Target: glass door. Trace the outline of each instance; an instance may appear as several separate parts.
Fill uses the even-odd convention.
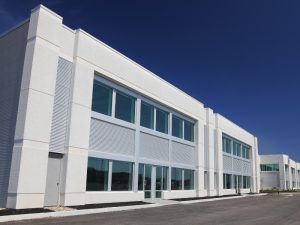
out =
[[[145,165],[145,171],[144,184],[144,188],[145,198],[151,198],[152,186],[152,166],[150,165]]]
[[[155,198],[161,198],[162,188],[162,167],[158,166],[156,168],[156,173],[155,188]]]

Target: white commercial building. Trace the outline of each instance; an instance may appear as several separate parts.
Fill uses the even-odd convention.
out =
[[[290,159],[288,155],[280,154],[278,155],[260,155],[261,171],[261,182],[260,180],[262,190],[273,189],[287,190],[296,189],[300,189],[300,164]]]
[[[258,193],[260,189],[260,174],[257,138],[248,132],[208,108],[204,108],[203,104],[82,30],[73,30],[63,25],[61,17],[43,6],[39,6],[32,11],[29,19],[4,34],[0,38],[0,168],[0,207],[21,208],[29,208],[56,205],[77,205],[112,202],[141,201],[147,198],[159,198],[166,199],[226,195],[251,192]]]

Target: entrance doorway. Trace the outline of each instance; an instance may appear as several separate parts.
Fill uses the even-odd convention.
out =
[[[168,186],[167,187],[168,179],[168,167],[149,165],[141,165],[144,166],[144,188],[145,198],[161,198],[162,196],[162,192],[163,190],[167,190]]]

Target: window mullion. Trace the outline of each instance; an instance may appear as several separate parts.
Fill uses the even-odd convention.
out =
[[[111,191],[112,181],[112,162],[113,164],[112,160],[109,160],[109,167],[108,176],[109,174],[108,179],[108,191]]]
[[[115,114],[116,104],[116,91],[117,90],[113,89],[112,104],[112,117],[115,118]]]
[[[153,125],[153,129],[156,130],[156,109],[157,108],[153,107],[153,115],[154,113],[153,118],[154,124]]]

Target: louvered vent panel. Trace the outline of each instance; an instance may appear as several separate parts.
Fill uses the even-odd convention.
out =
[[[157,160],[164,161],[168,161],[169,159],[169,141],[166,139],[158,137],[148,134],[141,132],[140,137],[140,157]]]
[[[194,161],[195,155],[195,148],[191,146],[176,142],[173,141],[172,144],[172,162],[176,163],[185,164],[189,166],[194,165],[195,163],[195,159]]]
[[[242,173],[243,171],[243,161],[239,159],[233,158],[233,171],[238,173]]]
[[[226,155],[223,155],[223,170],[226,171],[232,171],[232,158]]]
[[[251,173],[251,163],[246,161],[243,161],[243,173],[246,174],[250,175]]]
[[[117,154],[128,155],[133,156],[135,152],[135,131],[131,129],[116,125],[96,119],[91,119],[90,142],[90,150],[110,153]]]
[[[67,137],[69,122],[69,111],[71,94],[72,74],[72,70],[73,64],[70,62],[62,58],[59,58],[58,65],[58,69],[57,73],[55,94],[54,101],[54,105],[52,122],[50,142],[50,146],[49,148],[51,152],[61,153],[65,153],[65,148]]]

